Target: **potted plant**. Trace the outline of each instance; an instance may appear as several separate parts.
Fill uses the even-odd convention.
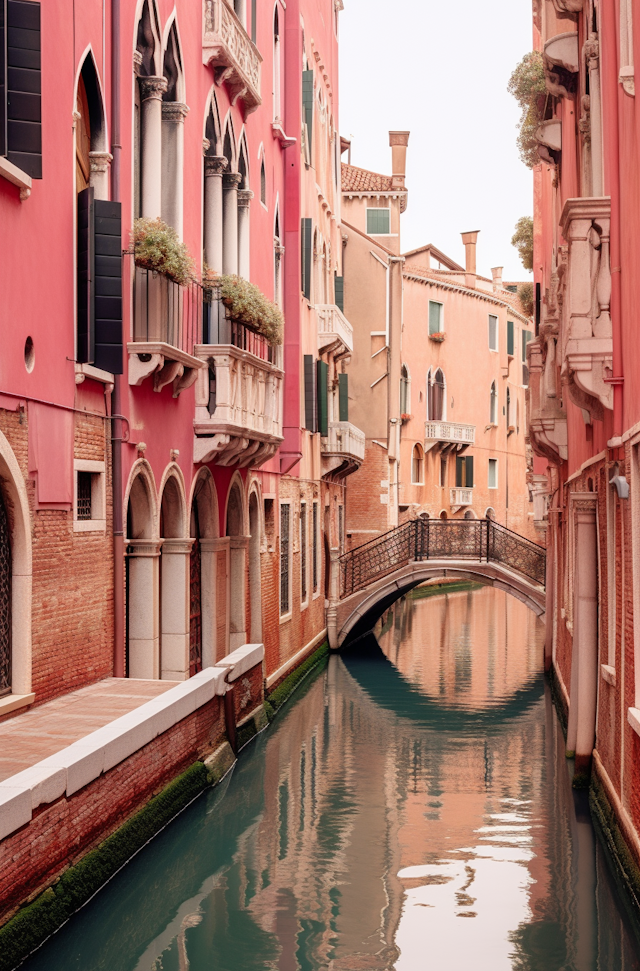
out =
[[[195,265],[186,245],[180,241],[175,230],[160,219],[139,218],[134,221],[131,238],[135,263],[137,267],[155,272],[182,286],[188,285],[195,278]]]
[[[516,99],[522,111],[519,127],[518,144],[521,159],[530,169],[540,162],[536,132],[544,118],[547,101],[547,93],[542,52],[532,51],[525,55],[512,74],[507,89]]]
[[[445,334],[446,333],[442,332],[429,333],[429,339],[435,342],[442,343],[445,339]]]
[[[202,280],[203,289],[211,294],[216,291],[228,311],[229,317],[264,337],[271,346],[281,345],[283,341],[284,319],[281,309],[266,297],[258,287],[241,277],[234,275],[217,275],[210,268],[205,267]]]

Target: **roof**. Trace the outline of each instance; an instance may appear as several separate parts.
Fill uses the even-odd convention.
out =
[[[342,191],[347,192],[390,192],[394,191],[392,183],[392,176],[384,175],[344,163],[342,163]]]
[[[431,256],[440,263],[445,266],[450,270],[461,272],[465,272],[463,267],[445,254],[431,243],[410,251],[404,254],[406,258],[418,255],[424,253]]]

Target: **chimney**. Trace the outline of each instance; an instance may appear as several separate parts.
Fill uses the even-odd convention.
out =
[[[503,267],[495,267],[491,269],[493,280],[493,287],[494,291],[498,290],[503,288],[502,276],[503,272]]]
[[[476,285],[476,244],[479,231],[473,231],[461,234],[463,243],[465,247],[465,285],[469,288],[475,289]]]
[[[392,149],[392,185],[394,190],[403,190],[405,187],[406,163],[406,152],[408,144],[410,132],[406,131],[405,132],[391,131],[389,134],[389,143]]]

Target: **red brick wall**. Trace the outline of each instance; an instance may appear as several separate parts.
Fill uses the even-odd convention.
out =
[[[381,482],[389,480],[389,464],[386,450],[368,439],[366,443],[365,459],[358,471],[349,477],[347,487],[347,550],[362,544],[373,538],[375,534],[369,531],[385,532],[388,528],[388,505],[381,502],[380,495],[388,493],[388,489],[382,488]]]

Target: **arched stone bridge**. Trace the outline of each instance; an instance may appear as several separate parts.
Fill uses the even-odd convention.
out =
[[[546,552],[544,548],[490,520],[420,520],[408,522],[340,556],[332,550],[330,603],[328,613],[328,635],[331,649],[338,649],[345,641],[371,629],[379,616],[394,602],[411,589],[424,581],[441,577],[473,580],[505,590],[523,602],[542,618],[545,612]]]

